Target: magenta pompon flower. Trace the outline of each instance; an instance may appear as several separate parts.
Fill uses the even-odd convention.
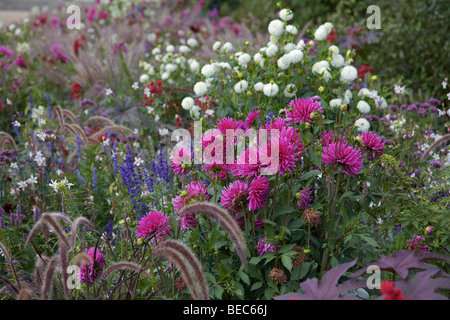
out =
[[[348,145],[344,139],[339,139],[337,142],[329,144],[328,146],[323,148],[322,158],[322,162],[329,167],[334,167],[338,165],[342,166],[342,173],[351,177],[357,175],[361,170],[363,163],[363,159],[359,151]]]
[[[182,194],[175,197],[172,203],[174,206],[175,212],[179,212],[184,206],[194,203],[198,202],[209,201],[211,197],[207,191],[208,187],[207,185],[200,181],[192,181],[186,186],[186,190],[183,191]],[[188,227],[195,228],[196,224],[195,215],[191,214],[192,215],[185,215],[182,217],[181,228],[183,230]]]
[[[164,235],[168,235],[170,232],[170,225],[168,216],[163,213],[159,211],[151,211],[144,216],[139,222],[136,230],[137,238],[145,239],[153,235],[152,242],[154,245],[162,239],[164,239]]]
[[[302,210],[304,210],[311,206],[310,203],[312,199],[311,196],[311,192],[310,188],[306,189],[303,189],[297,192],[296,197],[297,198],[296,205]]]
[[[248,197],[250,193],[250,188],[247,181],[236,180],[223,189],[221,197],[221,203],[226,209],[232,213],[238,213],[244,210],[248,205]]]
[[[265,203],[270,192],[270,184],[268,180],[265,176],[259,176],[251,182],[250,187],[250,191],[248,199],[249,201],[249,210],[252,211],[262,208]]]
[[[257,250],[260,256],[263,256],[265,253],[270,252],[275,252],[275,245],[270,243],[269,244],[267,240],[270,238],[267,236],[263,237],[261,237],[258,241],[257,246]]]
[[[258,110],[254,110],[250,112],[247,117],[244,125],[244,129],[246,130],[250,129],[255,121],[257,121],[258,115],[259,117],[260,111]]]
[[[79,276],[81,282],[91,284],[102,274],[103,268],[106,264],[105,260],[105,256],[101,253],[99,249],[94,247],[89,248],[86,253],[91,257],[93,263],[91,264],[81,266]]]
[[[289,103],[288,108],[292,108],[292,111],[286,111],[286,115],[289,122],[298,123],[312,122],[311,115],[313,112],[322,113],[324,112],[322,107],[318,102],[311,98],[299,98],[293,100]]]
[[[383,139],[374,132],[370,131],[361,134],[357,136],[357,137],[361,139],[362,146],[361,149],[371,160],[376,159],[374,158],[380,156],[383,154],[384,143]]]

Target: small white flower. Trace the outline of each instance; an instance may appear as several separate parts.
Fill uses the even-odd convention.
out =
[[[8,98],[5,100],[7,101],[7,105],[12,105],[12,103],[10,99]]]
[[[179,48],[180,53],[189,53],[191,50],[188,46],[184,45],[181,45]]]
[[[401,95],[405,93],[405,86],[401,87],[403,86],[395,85],[394,89],[395,93]]]
[[[26,182],[31,185],[37,184],[38,183],[37,181],[37,177],[33,175],[31,175],[29,179],[28,178]]]
[[[345,59],[342,55],[338,54],[334,54],[330,63],[333,67],[338,68],[343,67],[345,64]]]
[[[291,25],[287,25],[286,27],[286,31],[291,34],[294,35],[296,35],[298,33],[298,29],[295,26]]]
[[[134,82],[132,86],[133,91],[134,90],[136,90],[140,87],[139,86],[138,82]]]
[[[108,88],[105,90],[105,94],[108,96],[112,94],[113,94],[113,90],[109,88]]]
[[[269,83],[264,85],[263,91],[266,96],[271,97],[275,96],[278,93],[279,89],[277,84],[275,83]]]
[[[63,171],[58,168],[56,171],[57,175],[59,176],[63,174]]]
[[[242,93],[247,90],[248,86],[248,82],[245,80],[240,80],[234,87],[234,91],[239,94]]]
[[[445,79],[442,83],[443,90],[444,88],[445,90],[447,86],[447,82]]]
[[[297,49],[302,50],[306,45],[303,39],[301,39],[297,44]]]
[[[326,39],[326,38],[329,34],[331,30],[329,30],[324,26],[326,25],[322,25],[315,31],[314,36],[316,41],[322,41]]]
[[[254,90],[257,91],[263,91],[264,87],[264,84],[261,82],[259,82],[254,85]]]
[[[190,70],[193,72],[197,72],[197,71],[200,67],[200,65],[197,60],[193,59],[189,59],[191,60],[188,60]]]
[[[152,114],[154,110],[155,109],[150,106],[147,106],[147,112],[150,114]]]
[[[221,51],[222,52],[226,53],[224,54],[229,54],[233,49],[233,45],[229,42],[227,42],[222,46]]]
[[[157,55],[161,53],[161,49],[157,47],[155,47],[152,51],[152,55]]]
[[[297,45],[293,43],[288,43],[284,46],[284,50],[287,54],[288,53],[293,50],[296,49],[297,49]]]
[[[205,113],[209,116],[213,116],[214,114],[214,110],[210,109],[206,110]]]
[[[18,181],[18,183],[17,183],[19,187],[19,189],[25,190],[25,189],[28,185],[27,181]]]
[[[138,167],[142,165],[145,162],[140,158],[142,157],[138,156],[136,157],[135,157],[134,161],[134,165]]]
[[[200,81],[195,84],[193,90],[194,88],[194,93],[199,96],[202,96],[207,93],[207,86],[205,82]]]
[[[18,121],[16,119],[13,123],[12,121],[13,126],[18,127],[22,126],[20,125],[22,124]]]
[[[340,99],[332,99],[331,101],[330,99],[329,106],[334,109],[336,108],[339,108],[343,103],[344,102]]]
[[[278,51],[278,47],[274,44],[270,44],[272,45],[269,45],[265,51],[267,56],[269,57],[273,57]]]
[[[284,96],[289,98],[294,97],[297,91],[297,87],[293,84],[291,84],[293,83],[289,84],[285,87],[284,92],[283,91]]]
[[[14,162],[10,164],[10,167],[13,169],[17,169],[18,171],[19,168],[17,164],[17,163]]]
[[[368,131],[370,127],[370,123],[365,118],[361,118],[357,120],[356,120],[354,125],[358,130],[359,131],[363,133]]]
[[[450,99],[450,91],[447,95],[448,99],[449,101]]]
[[[270,34],[276,37],[279,37],[283,33],[284,27],[282,20],[276,19],[270,22],[268,26],[268,30]]]
[[[330,65],[329,65],[328,61],[324,60],[317,62],[313,65],[312,70],[312,72],[317,74],[321,74],[330,69]]]
[[[148,74],[144,74],[146,73],[142,74],[141,75],[139,78],[139,82],[142,83],[146,83],[150,80],[150,76],[149,78]],[[137,89],[132,88],[135,90]]]
[[[185,97],[182,101],[181,105],[183,109],[188,110],[190,110],[194,105],[194,99],[190,97]]]
[[[243,53],[245,54],[241,54],[238,58],[238,61],[239,65],[244,66],[242,67],[246,67],[249,62],[251,61],[251,56],[247,53]]]
[[[361,88],[357,95],[360,97],[369,97],[370,92],[371,92],[370,90],[366,88],[362,88],[362,90]]]
[[[35,135],[42,141],[46,141],[44,140],[49,136],[44,132],[40,132]]]
[[[337,46],[333,45],[329,47],[328,50],[331,54],[333,56],[337,54],[339,54],[339,48]]]
[[[51,180],[51,183],[48,185],[53,188],[56,193],[58,193],[58,182],[56,181]]]
[[[103,142],[103,146],[105,146],[105,147],[110,145],[111,141],[109,138],[106,138]]]
[[[173,45],[169,44],[170,45],[166,46],[166,52],[169,53],[173,53],[175,51],[175,47]]]
[[[194,38],[190,38],[187,40],[187,44],[191,47],[195,47],[198,46],[198,41]]]
[[[216,41],[213,45],[212,47],[213,51],[218,51],[221,45],[221,42],[220,41]]]
[[[366,102],[362,100],[360,101],[359,101],[357,105],[357,109],[363,114],[367,114],[368,113],[372,110],[371,109],[370,105]]]
[[[190,114],[193,119],[199,119],[200,115],[200,108],[196,105],[195,105],[191,108],[190,113]]]
[[[284,21],[288,21],[292,19],[293,18],[293,14],[292,10],[288,9],[285,8],[285,9],[280,10],[279,15],[280,19]]]
[[[351,83],[352,82],[357,78],[358,74],[357,70],[355,67],[351,66],[345,66],[341,71],[341,79],[340,77],[341,82],[347,83]]]
[[[213,77],[215,73],[216,69],[214,64],[206,64],[206,65],[202,67],[201,71],[202,75],[203,75],[207,78]]]
[[[43,118],[39,118],[39,123],[38,121],[39,125],[45,125],[46,124],[46,120]]]
[[[169,133],[168,129],[164,128],[160,128],[159,131],[160,135],[163,136],[167,136]]]

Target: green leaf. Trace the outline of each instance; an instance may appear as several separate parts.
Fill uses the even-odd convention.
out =
[[[368,236],[364,235],[361,234],[360,236],[370,245],[374,247],[378,247],[378,245],[376,241],[372,238]]]
[[[288,244],[290,245],[285,245],[279,249],[281,250],[277,251],[280,253],[278,254],[283,254],[288,252],[292,250],[291,249],[295,247],[296,244]]]
[[[307,180],[315,176],[316,176],[322,172],[318,170],[313,170],[311,171],[310,171],[306,173],[300,177],[300,180]]]
[[[291,272],[292,266],[293,266],[291,257],[290,257],[286,255],[281,255],[281,260],[283,264],[289,272],[290,270]]]
[[[242,279],[241,280],[248,285],[250,285],[250,279],[246,273],[241,270],[238,272],[238,276]]]
[[[263,283],[261,281],[257,281],[259,282],[256,282],[251,286],[250,291],[253,291],[258,289],[261,288]]]

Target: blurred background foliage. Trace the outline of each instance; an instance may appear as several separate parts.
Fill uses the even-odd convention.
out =
[[[249,26],[256,31],[265,31],[269,22],[273,19],[277,3],[280,2],[282,7],[291,8],[294,12],[294,22],[301,28],[310,22],[312,31],[321,23],[329,21],[334,24],[338,41],[341,46],[352,47],[358,52],[357,64],[373,67],[373,73],[381,76],[386,85],[393,86],[401,80],[402,85],[407,85],[407,90],[412,90],[414,95],[444,99],[445,95],[440,84],[443,79],[450,76],[450,0],[444,0],[298,0],[272,1],[248,0],[205,0],[205,9],[210,10],[218,9],[220,16],[229,16],[238,21],[249,21]],[[370,14],[366,9],[371,5],[377,5],[381,12],[381,30],[369,30],[366,24]]]

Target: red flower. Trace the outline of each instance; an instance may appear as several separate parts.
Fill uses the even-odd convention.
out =
[[[396,288],[394,283],[386,280],[381,285],[380,290],[383,295],[384,295],[384,300],[409,300],[402,296],[402,290],[398,288]]]
[[[73,50],[76,56],[77,55],[78,57],[79,49],[83,47],[83,43],[84,43],[86,39],[85,36],[81,36],[81,37],[75,40],[73,44]]]
[[[71,94],[71,95],[73,99],[77,99],[81,97],[82,89],[80,84],[78,83],[73,84]]]
[[[336,42],[338,40],[336,36],[335,35],[335,30],[332,30],[328,36],[327,35],[326,40],[330,41],[328,42],[331,43]]]
[[[357,69],[358,73],[358,78],[364,79],[366,73],[375,71],[374,70],[374,68],[370,66],[364,65],[362,65]]]

